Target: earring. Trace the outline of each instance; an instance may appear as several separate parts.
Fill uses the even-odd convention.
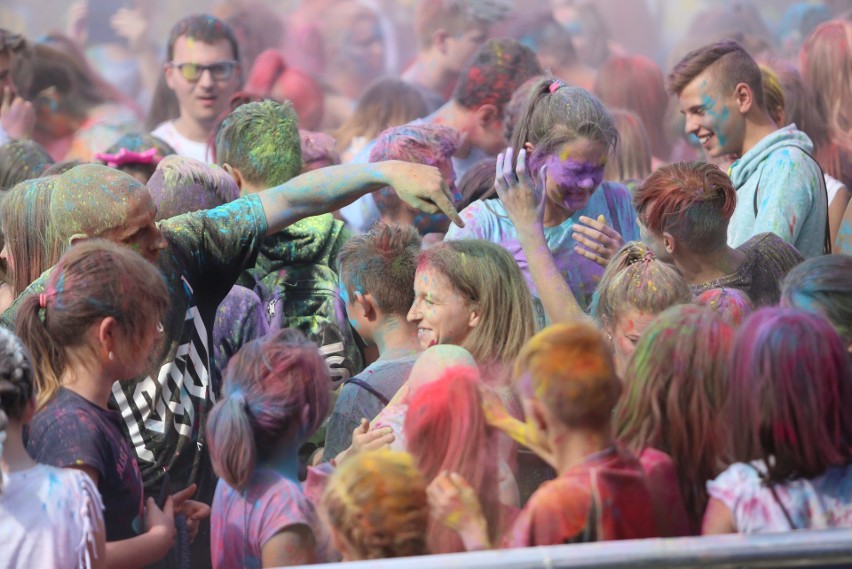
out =
[[[108,356],[109,360],[113,361],[114,359],[114,355],[112,351],[109,351]]]

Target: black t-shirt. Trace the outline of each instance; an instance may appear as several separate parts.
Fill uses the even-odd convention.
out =
[[[780,300],[780,284],[787,272],[804,260],[802,256],[794,246],[772,233],[763,233],[754,236],[737,249],[746,254],[746,261],[735,273],[709,282],[690,286],[691,291],[695,297],[710,289],[723,287],[739,289],[747,293],[756,308],[777,305]]]
[[[215,490],[215,481],[207,454],[204,431],[207,414],[217,399],[220,386],[211,383],[212,336],[217,308],[245,268],[254,265],[261,242],[267,231],[266,216],[259,198],[254,194],[214,209],[186,214],[161,222],[160,227],[169,247],[161,253],[158,263],[170,293],[171,307],[163,321],[164,331],[163,340],[155,347],[158,366],[144,378],[113,384],[113,398],[124,419],[126,433],[136,453],[148,496],[158,496],[160,481],[165,470],[170,472],[171,492],[176,492],[195,482],[200,486],[195,499],[210,503]]]
[[[36,461],[57,467],[88,466],[97,471],[99,476],[98,489],[102,497],[105,509],[104,516],[107,541],[116,541],[134,537],[143,527],[143,488],[141,476],[134,454],[122,432],[122,420],[119,412],[101,408],[68,389],[61,388],[56,396],[35,415],[29,426],[27,438],[27,450]]]

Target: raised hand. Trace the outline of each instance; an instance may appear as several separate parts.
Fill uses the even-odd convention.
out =
[[[534,180],[527,168],[526,162],[527,154],[526,149],[522,148],[518,153],[517,166],[513,166],[514,149],[510,147],[505,152],[498,155],[495,176],[495,188],[502,204],[519,233],[525,230],[534,228],[539,229],[543,228],[544,201],[545,197],[546,166],[542,167],[536,180]]]
[[[431,516],[459,534],[467,550],[490,549],[487,527],[487,522],[482,512],[481,505],[472,487],[459,475],[455,473],[442,472],[428,485],[427,492]]]
[[[13,138],[22,139],[27,139],[31,136],[36,120],[35,110],[31,102],[15,96],[11,88],[7,86],[3,89],[2,100],[0,103],[0,123],[8,135]]]

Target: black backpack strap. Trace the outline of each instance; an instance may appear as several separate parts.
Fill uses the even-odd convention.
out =
[[[819,184],[826,198],[826,213],[824,243],[824,254],[831,254],[832,250],[831,236],[830,233],[829,205],[827,184],[825,182],[825,175],[819,163],[813,155],[807,151],[796,145],[790,144],[777,147],[779,148],[794,147],[806,155],[816,164],[819,171]],[[754,195],[753,204],[753,210],[756,219],[758,212],[758,200],[759,186],[765,164],[761,168]]]
[[[353,384],[369,392],[370,393],[382,402],[384,406],[387,406],[390,402],[388,398],[366,382],[361,380],[356,377],[354,377],[347,380],[343,385]]]

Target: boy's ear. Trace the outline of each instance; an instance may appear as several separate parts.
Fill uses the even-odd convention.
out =
[[[371,322],[373,322],[377,320],[380,314],[380,312],[374,297],[370,293],[364,294],[360,292],[356,292],[353,304],[356,303],[366,319]]]
[[[487,129],[492,121],[499,119],[499,115],[496,106],[489,104],[483,104],[475,111],[475,115],[477,124],[480,128]]]
[[[754,96],[751,87],[745,83],[739,83],[735,88],[735,97],[739,107],[738,109],[741,114],[747,114],[754,104]]]
[[[432,38],[432,46],[437,48],[440,53],[446,55],[447,51],[448,51],[447,40],[449,37],[449,33],[444,29],[438,29],[433,33]]]
[[[547,433],[548,429],[547,411],[540,400],[534,398],[530,399],[525,398],[522,402],[522,405],[526,419],[526,422],[532,426],[541,433]]]
[[[223,170],[233,179],[239,189],[242,190],[243,182],[243,176],[239,170],[226,163],[222,165]]]

